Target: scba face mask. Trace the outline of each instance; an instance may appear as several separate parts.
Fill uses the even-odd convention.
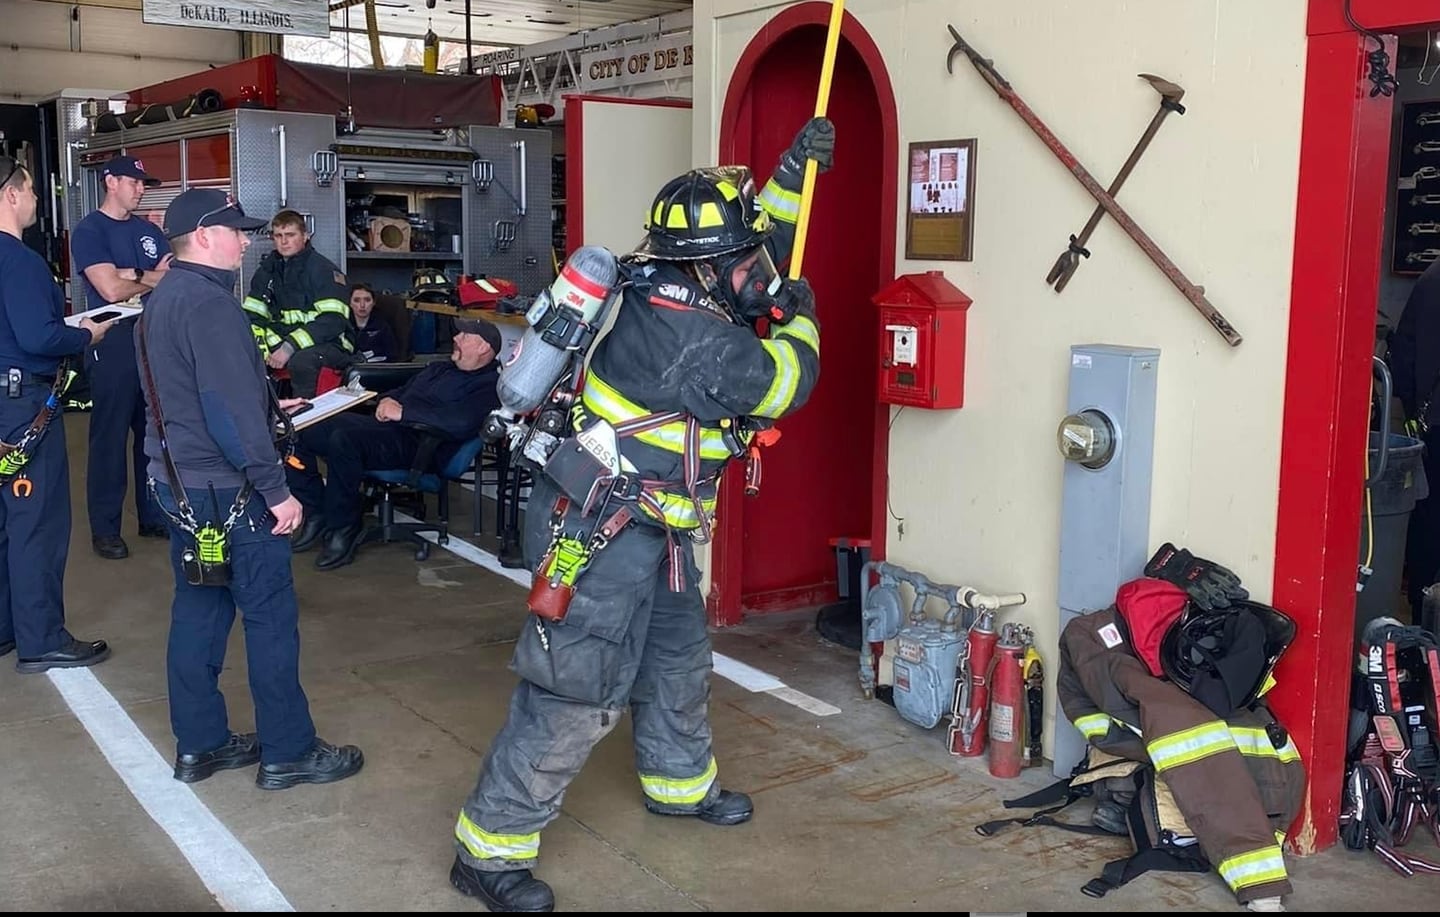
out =
[[[751,323],[763,318],[770,318],[783,282],[766,246],[762,246],[757,249],[743,253],[719,267],[718,280],[724,300],[729,304],[738,318]],[[736,268],[753,257],[753,261],[745,270],[737,291],[733,279]]]

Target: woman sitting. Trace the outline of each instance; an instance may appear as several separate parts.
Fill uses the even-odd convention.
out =
[[[391,362],[400,353],[398,343],[390,326],[383,318],[374,314],[375,298],[373,290],[368,283],[360,282],[352,285],[350,289],[349,304],[356,331],[357,352],[360,358],[367,362]]]

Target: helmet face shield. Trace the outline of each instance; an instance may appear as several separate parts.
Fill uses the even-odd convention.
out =
[[[762,246],[752,252],[746,252],[732,261],[728,272],[733,290],[735,268],[740,267],[747,259],[754,258],[753,262],[746,268],[737,292],[738,296],[742,298],[748,295],[763,295],[772,300],[780,292],[781,278],[770,254],[768,246]]]
[[[735,316],[746,322],[752,322],[769,315],[784,282],[766,245],[757,248],[738,252],[709,263],[704,274],[714,274],[707,282],[714,294],[729,307]]]

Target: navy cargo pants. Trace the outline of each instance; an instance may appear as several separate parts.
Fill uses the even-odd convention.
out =
[[[71,528],[71,505],[65,431],[62,417],[55,417],[19,476],[0,485],[0,643],[16,642],[20,657],[36,657],[60,648],[71,639],[64,626],[63,585]],[[20,397],[11,400],[0,390],[0,438],[13,444],[35,418],[48,395],[49,385],[37,382],[24,384]]]
[[[244,513],[230,532],[231,581],[228,586],[193,586],[187,581],[181,562],[182,551],[194,544],[193,538],[170,522],[171,558],[176,583],[167,651],[167,671],[172,728],[177,741],[177,754],[201,754],[225,745],[230,735],[226,702],[218,686],[229,635],[238,607],[244,628],[248,674],[263,764],[295,762],[311,750],[316,739],[307,699],[299,680],[298,602],[292,581],[290,539],[270,533],[274,522],[257,493],[249,501]],[[185,491],[197,521],[223,525],[236,495],[236,488],[216,489],[213,502],[208,489],[188,486]],[[159,505],[172,514],[178,511],[171,487],[156,482]]]
[[[598,554],[580,579],[565,619],[545,626],[548,648],[535,627],[539,619],[531,614],[524,625],[510,666],[522,678],[511,699],[507,721],[491,743],[476,784],[457,819],[456,852],[471,867],[492,871],[532,868],[538,855],[540,830],[557,816],[565,792],[596,744],[615,727],[627,705],[633,718],[635,762],[642,788],[653,807],[678,813],[695,812],[719,793],[708,714],[711,647],[693,554],[688,539],[684,542],[685,591],[669,591],[667,537],[663,529],[635,523]],[[531,570],[548,545],[555,490],[544,481],[537,481],[526,520],[525,551]],[[573,506],[565,519],[566,532],[591,530],[597,517],[580,520]]]

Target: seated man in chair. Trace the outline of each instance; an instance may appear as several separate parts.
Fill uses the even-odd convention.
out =
[[[381,397],[372,416],[353,412],[343,413],[300,431],[296,457],[305,468],[286,467],[291,491],[305,507],[305,522],[292,541],[294,551],[305,551],[323,537],[322,550],[314,566],[324,571],[351,563],[361,531],[362,475],[367,470],[410,469],[419,451],[423,434],[413,423],[446,438],[433,457],[432,468],[442,467],[466,439],[477,436],[487,415],[499,405],[497,386],[501,337],[498,327],[481,318],[456,318],[450,361],[431,362],[403,385]],[[325,458],[328,473],[323,481],[317,467],[316,456]]]

